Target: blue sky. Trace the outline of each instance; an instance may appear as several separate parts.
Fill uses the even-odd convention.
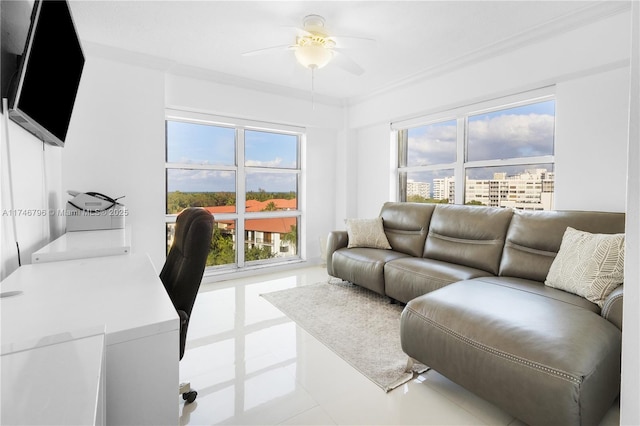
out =
[[[467,155],[469,161],[552,155],[554,147],[555,117],[555,101],[551,100],[534,104],[476,115],[469,117]]]
[[[296,175],[289,174],[260,172],[250,173],[252,167],[285,169],[296,169],[298,164],[298,136],[259,131],[245,130],[245,165],[248,171],[246,185],[248,191],[256,191],[261,188],[267,191],[294,191],[298,188]],[[236,159],[235,129],[209,125],[167,121],[167,162],[198,165],[225,166],[235,166]],[[167,174],[167,191],[201,192],[236,191],[236,174],[232,171],[223,171],[184,169],[168,169]]]
[[[235,165],[235,129],[205,125],[172,121],[167,121],[167,162],[196,164],[219,165]]]
[[[537,156],[553,154],[553,148],[555,125],[555,100],[550,100],[533,104],[473,115],[468,118],[468,138],[467,155],[469,161]],[[457,128],[455,120],[451,120],[408,129],[409,149],[408,166],[446,164],[456,162],[456,150]]]

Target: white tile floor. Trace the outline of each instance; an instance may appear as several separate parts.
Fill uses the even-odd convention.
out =
[[[180,397],[181,425],[241,424],[246,425],[370,425],[374,424],[473,425],[522,425],[510,415],[453,383],[431,370],[387,394],[258,295],[278,290],[327,280],[326,270],[318,265],[284,272],[266,273],[256,277],[231,280],[202,285],[194,307],[188,333],[187,349],[180,365],[180,381],[189,381],[199,395],[193,404],[185,404]],[[602,425],[619,424],[619,407],[616,403],[604,418]]]

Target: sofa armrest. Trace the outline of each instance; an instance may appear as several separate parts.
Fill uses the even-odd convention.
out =
[[[608,320],[618,327],[622,331],[622,321],[623,299],[623,284],[614,290],[605,300],[601,312],[601,316]]]
[[[329,233],[327,240],[326,255],[326,259],[327,271],[330,276],[334,276],[334,273],[332,265],[332,257],[333,253],[337,250],[348,246],[348,235],[347,231],[333,231]]]

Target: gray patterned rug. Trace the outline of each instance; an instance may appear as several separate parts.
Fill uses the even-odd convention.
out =
[[[271,303],[299,325],[359,371],[387,392],[412,379],[414,375],[427,371],[428,367],[415,363],[411,372],[405,372],[408,358],[401,349],[400,338],[400,315],[404,306],[389,303],[388,299],[364,288],[332,278],[328,281],[264,294],[260,295]]]

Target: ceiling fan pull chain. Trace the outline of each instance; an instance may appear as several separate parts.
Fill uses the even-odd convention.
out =
[[[314,77],[315,67],[311,67],[311,86],[312,92],[311,96],[312,104],[312,110],[315,110],[315,96]]]

